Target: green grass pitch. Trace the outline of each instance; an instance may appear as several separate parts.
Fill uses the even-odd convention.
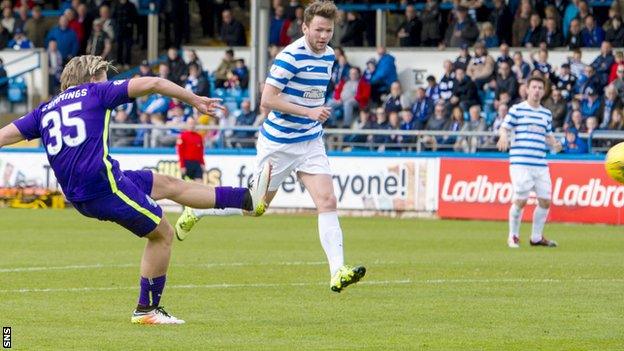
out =
[[[624,231],[622,227],[547,224],[547,236],[558,241],[561,247],[554,249],[527,247],[529,225],[523,225],[523,247],[516,251],[506,248],[506,222],[407,220],[384,218],[342,218],[347,262],[365,264],[369,270],[363,282],[338,294],[330,292],[328,269],[318,239],[315,216],[267,216],[259,219],[234,217],[204,219],[186,242],[176,242],[162,304],[173,314],[188,321],[183,326],[136,326],[128,322],[138,295],[138,266],[144,242],[115,225],[85,218],[72,210],[4,210],[0,210],[0,325],[11,326],[14,350],[431,350],[622,350],[624,346]]]

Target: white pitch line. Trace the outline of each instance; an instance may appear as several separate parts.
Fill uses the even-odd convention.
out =
[[[54,266],[50,267],[44,266],[8,268],[0,268],[0,273],[26,272],[44,271],[57,270],[74,270],[87,269],[110,268],[118,268],[138,266],[138,264],[116,264],[112,265],[100,264],[94,264],[92,265],[76,265],[58,266]]]
[[[328,263],[321,261],[314,262],[299,261],[292,262],[233,262],[211,263],[185,264],[177,264],[173,263],[171,267],[194,267],[201,268],[224,267],[237,267],[260,266],[309,266],[324,265]],[[128,263],[126,264],[104,264],[82,265],[53,266],[51,267],[42,266],[28,267],[4,268],[0,268],[0,273],[29,272],[60,270],[102,269],[109,268],[116,268],[139,267],[139,263]],[[373,262],[373,264],[388,264],[393,262]]]
[[[376,280],[363,281],[358,284],[365,285],[426,285],[449,284],[478,284],[501,283],[587,283],[595,282],[624,283],[624,279],[525,279],[519,278],[515,279],[511,278],[509,279],[504,278],[500,279],[438,279],[416,280],[405,279],[401,280],[388,280],[374,281]],[[183,285],[168,285],[166,289],[219,289],[242,288],[271,288],[280,287],[321,286],[327,284],[323,282],[297,282],[293,283],[251,283],[231,284],[227,283],[200,285],[193,284]],[[118,287],[88,287],[66,288],[34,288],[12,289],[0,290],[0,294],[37,293],[76,292],[107,291],[132,290],[136,290],[138,286],[126,287],[116,286]]]
[[[212,263],[186,264],[171,264],[172,267],[198,267],[202,268],[221,267],[236,267],[259,266],[308,266],[325,265],[328,263],[324,261],[314,261],[310,262],[304,261],[296,261],[292,262],[234,262]]]
[[[218,289],[241,288],[267,288],[276,287],[299,286],[315,286],[326,285],[326,282],[309,283],[311,282],[299,282],[295,283],[259,283],[231,284],[225,283],[217,284],[197,285],[193,284],[183,285],[167,285],[166,289]],[[131,287],[90,287],[68,288],[40,288],[28,289],[30,288],[7,290],[0,290],[0,294],[5,293],[9,293],[13,294],[18,293],[58,292],[79,292],[102,291],[127,290],[136,290],[138,286],[133,286]],[[386,281],[368,281],[359,283],[360,284],[373,285],[386,285],[409,284],[413,282],[410,280],[390,280]]]
[[[294,261],[292,262],[222,262],[212,263],[180,264],[172,263],[170,267],[192,267],[201,268],[224,267],[239,267],[262,266],[310,266],[325,265],[328,263],[324,261]],[[45,266],[23,267],[7,268],[0,268],[0,273],[33,272],[59,270],[71,270],[94,269],[119,268],[139,267],[139,262],[135,263],[115,264],[72,265],[47,267]],[[397,263],[389,261],[385,262],[379,261],[370,262],[371,265],[383,265]]]

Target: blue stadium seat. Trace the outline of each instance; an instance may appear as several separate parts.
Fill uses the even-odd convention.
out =
[[[233,97],[229,95],[226,95],[223,99],[224,102],[227,103],[232,103],[237,104],[237,102],[236,98]]]
[[[210,94],[211,92],[211,97],[216,97],[216,93],[215,90],[217,89],[216,84],[216,80],[213,74],[209,74],[208,71],[204,71],[204,73],[209,84]]]
[[[222,97],[224,101],[224,103],[230,103],[232,107],[233,106],[236,105],[238,110],[238,108],[242,99],[242,94],[241,89],[237,89],[231,88],[233,89],[224,89],[224,91],[225,95]]]
[[[483,112],[485,113],[485,117],[486,123],[488,127],[492,126],[496,117],[496,112],[494,111],[486,111],[488,112]]]
[[[230,112],[231,113],[238,110],[239,108],[239,107],[236,101],[226,101],[225,100],[224,105]]]
[[[213,97],[217,98],[221,98],[224,99],[226,95],[226,93],[225,89],[221,88],[216,88],[212,90],[213,92]]]
[[[237,98],[237,103],[238,103],[240,107],[240,103],[241,104],[243,100],[249,99],[249,89],[242,89],[241,88],[240,93]]]
[[[233,97],[238,97],[242,95],[242,89],[238,88],[230,88],[232,89],[228,89],[228,94]]]

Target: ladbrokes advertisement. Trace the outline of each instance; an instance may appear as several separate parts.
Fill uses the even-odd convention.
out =
[[[339,208],[349,210],[383,210],[433,212],[436,208],[437,194],[436,189],[428,185],[437,183],[438,160],[434,159],[417,158],[357,157],[330,157],[330,162],[334,176],[334,186]],[[49,167],[44,153],[0,152],[0,187],[32,186],[56,189],[57,185],[53,173]],[[254,156],[208,155],[205,157],[206,167],[204,175],[204,183],[213,185],[246,186],[254,168]],[[157,172],[178,177],[179,171],[176,154],[116,154],[112,156],[119,161],[122,169],[152,169]],[[271,206],[282,208],[314,208],[314,204],[302,185],[291,175],[281,186]]]
[[[443,157],[440,161],[439,194],[438,215],[443,218],[495,219],[506,220],[513,193],[509,177],[508,160],[452,159]],[[552,185],[552,205],[548,219],[553,221],[620,224],[624,224],[624,187],[609,179],[605,172],[603,162],[585,161],[551,161],[550,166]],[[531,219],[533,205],[524,211],[524,220]],[[536,201],[532,197],[531,204]]]

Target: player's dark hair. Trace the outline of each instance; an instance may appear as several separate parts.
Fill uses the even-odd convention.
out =
[[[527,88],[531,83],[531,82],[535,81],[541,83],[544,88],[546,84],[544,79],[541,77],[535,76],[533,76],[529,78],[527,84]]]

